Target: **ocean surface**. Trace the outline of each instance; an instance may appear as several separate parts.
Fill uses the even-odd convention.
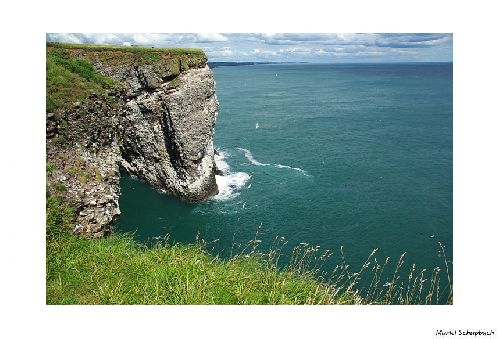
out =
[[[255,237],[257,227],[262,225],[258,235],[260,249],[265,252],[279,236],[288,241],[283,251],[281,265],[286,265],[292,247],[301,243],[306,243],[336,252],[343,246],[346,262],[358,268],[373,249],[378,248],[378,258],[389,257],[396,259],[405,251],[407,262],[416,264],[418,268],[442,266],[443,261],[438,254],[438,241],[445,245],[447,258],[452,262],[452,63],[415,64],[295,64],[239,66],[214,68],[220,109],[217,119],[214,143],[219,153],[215,161],[226,176],[217,177],[220,193],[206,202],[190,205],[168,195],[158,193],[137,179],[122,176],[121,215],[117,229],[124,232],[133,232],[137,240],[151,242],[168,234],[170,242],[193,243],[198,236],[206,241],[214,254],[226,257],[235,253]],[[322,267],[327,272],[338,263],[334,256]]]

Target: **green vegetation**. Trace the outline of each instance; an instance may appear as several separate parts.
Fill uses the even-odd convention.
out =
[[[54,48],[49,50],[49,55],[50,60],[57,64],[62,66],[68,70],[89,81],[91,81],[103,87],[112,87],[114,83],[111,79],[104,76],[97,72],[91,64],[83,59],[79,59],[71,58],[69,54],[65,50],[61,48]]]
[[[99,45],[76,44],[56,43],[47,43],[47,49],[54,49],[66,51],[70,55],[91,59],[98,58],[101,63],[109,65],[130,64],[134,63],[144,65],[151,64],[155,65],[159,63],[168,63],[173,60],[177,64],[182,63],[182,70],[186,70],[190,67],[199,67],[205,65],[207,60],[203,50],[195,48],[158,48],[135,46]]]
[[[73,212],[61,199],[48,196],[47,201],[47,245],[46,280],[48,304],[413,304],[452,303],[452,290],[438,291],[440,269],[435,269],[428,277],[423,270],[417,273],[414,265],[407,278],[402,279],[400,274],[404,256],[398,261],[391,280],[383,285],[382,274],[388,263],[380,265],[374,257],[374,250],[360,270],[352,273],[345,261],[337,267],[328,281],[317,277],[319,263],[330,255],[327,251],[319,254],[317,247],[306,245],[296,246],[289,266],[283,270],[278,270],[277,265],[283,243],[280,239],[269,253],[261,253],[256,250],[259,241],[255,237],[239,255],[227,260],[223,260],[208,254],[202,241],[192,245],[168,245],[166,241],[149,248],[134,241],[130,235],[114,234],[104,239],[93,240],[68,234],[73,225]],[[361,277],[366,278],[366,274],[371,275],[371,284],[362,289],[359,284]]]
[[[151,65],[153,71],[162,76],[175,76],[190,68],[201,67],[205,65],[207,60],[203,50],[194,48],[156,48],[103,45],[70,44],[58,43],[47,43],[46,58],[46,84],[47,88],[46,99],[46,112],[55,112],[59,109],[70,108],[73,103],[86,101],[90,94],[94,93],[102,97],[106,100],[113,100],[105,92],[110,89],[122,87],[122,85],[99,73],[90,62],[97,59],[101,64],[109,66],[138,64],[143,66]]]
[[[105,90],[112,88],[116,85],[112,80],[98,73],[90,63],[83,59],[79,58],[75,58],[68,54],[64,49],[58,48],[48,48],[46,54],[46,112],[53,112],[60,108],[65,108],[70,107],[74,102],[86,100],[91,93],[96,93],[106,97]]]
[[[203,50],[198,48],[156,48],[136,46],[103,45],[85,44],[75,44],[52,42],[48,42],[46,47],[53,47],[69,49],[78,49],[90,51],[119,51],[135,53],[169,54],[174,55],[194,55],[205,56]]]
[[[80,183],[84,185],[90,182],[102,182],[103,178],[99,168],[92,166],[85,166],[82,168],[80,159],[76,159],[72,163],[67,165],[63,170],[63,172],[68,174],[71,177],[77,178]]]
[[[47,246],[47,253],[49,248],[48,244],[52,241],[61,237],[69,236],[69,231],[75,218],[75,214],[73,208],[60,197],[51,196],[47,191],[46,198],[46,224]],[[47,259],[47,265],[49,265],[49,261]]]
[[[52,176],[52,172],[53,172],[55,168],[55,164],[51,163],[46,163],[46,174],[48,177]]]
[[[55,189],[60,192],[64,192],[67,191],[67,188],[62,184],[58,182],[56,182],[52,184],[52,187]]]
[[[61,235],[47,243],[47,304],[301,304],[330,303],[334,302],[327,286],[318,284],[310,277],[305,276],[301,277],[286,272],[280,273],[260,262],[258,257],[242,257],[224,262],[207,254],[200,245],[178,245],[166,247],[160,246],[150,249],[138,245],[127,235],[113,235],[108,238],[96,241],[65,235]]]
[[[73,211],[62,199],[48,195],[47,200],[47,257],[46,261],[47,303],[52,304],[317,304],[341,302],[341,298],[335,299],[330,292],[330,286],[316,282],[310,275],[298,275],[292,272],[278,272],[274,266],[266,264],[257,253],[236,257],[226,262],[207,254],[202,242],[192,245],[158,245],[153,248],[148,248],[135,242],[129,235],[115,234],[105,239],[94,240],[73,236],[69,233],[74,221]]]

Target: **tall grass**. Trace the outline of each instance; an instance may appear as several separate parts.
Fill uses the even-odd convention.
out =
[[[390,281],[386,280],[384,272],[389,266],[389,258],[381,263],[375,258],[376,250],[371,253],[360,269],[353,272],[344,259],[329,275],[321,275],[322,263],[333,254],[308,244],[300,244],[294,247],[291,260],[285,268],[279,270],[278,265],[286,240],[282,237],[277,237],[271,249],[265,252],[259,251],[259,226],[254,238],[229,259],[223,260],[207,253],[207,243],[199,239],[193,245],[169,244],[166,238],[149,248],[134,241],[131,235],[115,234],[100,241],[71,236],[69,230],[72,224],[71,209],[62,201],[47,197],[47,295],[46,300],[48,304],[416,304],[453,303],[451,279],[447,274],[448,287],[443,290],[439,289],[442,270],[436,267],[433,271],[417,270],[413,264],[407,277],[400,274],[404,261],[404,254],[400,257],[390,275]],[[444,256],[447,273],[448,265]],[[343,257],[343,248],[339,250]]]

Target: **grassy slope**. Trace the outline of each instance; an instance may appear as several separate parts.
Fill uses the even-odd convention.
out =
[[[46,300],[48,304],[301,304],[336,303],[342,300],[333,296],[329,287],[316,281],[306,273],[301,275],[288,272],[280,272],[262,260],[260,255],[256,253],[246,256],[240,256],[227,261],[223,261],[208,254],[201,244],[168,246],[160,245],[150,249],[144,247],[133,241],[130,236],[116,234],[98,241],[71,236],[67,230],[72,226],[72,209],[58,198],[47,197],[47,223]]]
[[[114,235],[106,239],[95,241],[70,236],[60,237],[56,240],[49,241],[47,247],[47,304],[295,304],[330,303],[334,301],[328,293],[328,288],[317,284],[312,278],[305,276],[295,276],[289,273],[281,273],[260,263],[257,257],[239,258],[224,262],[209,255],[198,245],[179,245],[149,249],[142,248],[129,237],[121,235]]]
[[[70,206],[59,198],[47,196],[46,304],[431,304],[440,303],[451,304],[453,299],[452,289],[437,291],[436,285],[441,277],[437,268],[431,272],[417,271],[413,265],[408,276],[401,277],[402,257],[396,264],[396,268],[390,270],[392,278],[388,287],[380,278],[387,264],[379,265],[373,256],[369,257],[361,269],[351,273],[345,262],[336,269],[328,283],[314,277],[315,260],[314,247],[304,248],[291,261],[286,269],[278,270],[275,264],[279,257],[279,250],[264,254],[254,250],[240,254],[228,260],[222,260],[207,253],[202,243],[187,245],[172,245],[160,244],[152,248],[148,248],[136,242],[129,235],[115,234],[99,241],[70,235],[69,231],[73,225],[74,214]],[[360,280],[372,281],[369,288],[360,288]]]
[[[101,75],[94,68],[88,61],[81,59],[71,58],[64,49],[56,48],[48,48],[46,54],[46,112],[54,112],[59,109],[68,107],[75,102],[87,100],[90,93],[96,93],[104,97],[106,97],[105,90],[113,88],[116,84],[110,79]]]

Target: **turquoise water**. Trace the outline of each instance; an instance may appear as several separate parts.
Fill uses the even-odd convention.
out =
[[[259,236],[261,249],[265,250],[279,236],[285,237],[289,247],[304,242],[337,251],[342,244],[348,261],[355,267],[375,248],[379,248],[379,257],[396,257],[407,251],[407,261],[416,263],[418,267],[432,267],[443,262],[437,255],[437,241],[446,245],[447,254],[452,260],[452,63],[434,64],[379,64],[325,65],[311,64],[222,67],[214,69],[220,106],[215,135],[215,145],[221,155],[216,160],[227,176],[217,178],[222,194],[201,204],[188,204],[153,190],[141,181],[126,177],[122,177],[121,216],[117,229],[134,232],[137,239],[145,241],[168,234],[172,242],[193,243],[197,235],[209,242],[216,240],[211,247],[213,252],[222,256],[230,255],[236,244],[245,244],[254,237],[257,225],[263,224]],[[326,271],[337,263],[333,259],[325,265]]]

